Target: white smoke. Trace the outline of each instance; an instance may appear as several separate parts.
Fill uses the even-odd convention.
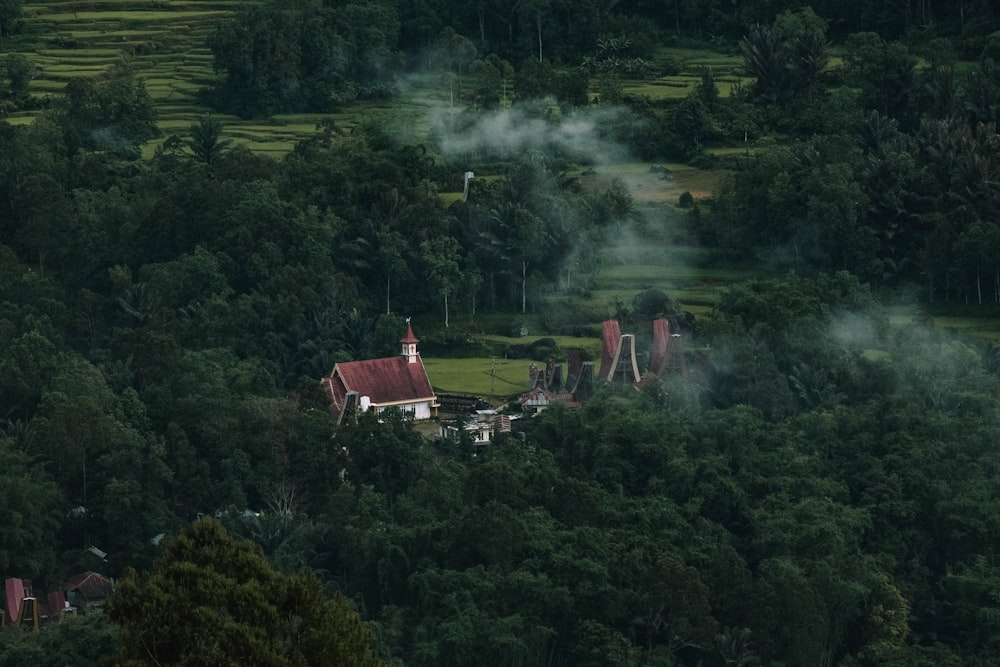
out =
[[[505,157],[534,153],[546,155],[559,155],[586,164],[606,164],[627,159],[627,150],[609,134],[612,128],[617,132],[635,122],[625,110],[619,108],[589,107],[572,110],[567,113],[549,112],[550,106],[516,105],[509,108],[469,114],[439,111],[431,115],[432,134],[437,138],[439,151],[447,157]]]

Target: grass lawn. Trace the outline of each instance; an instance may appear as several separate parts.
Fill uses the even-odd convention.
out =
[[[497,402],[520,394],[528,390],[528,371],[531,361],[524,359],[513,360],[481,358],[442,359],[436,358],[423,358],[423,362],[432,386],[437,393],[472,394]]]
[[[653,164],[648,162],[622,162],[595,166],[585,172],[581,171],[570,172],[570,176],[577,176],[580,182],[585,188],[597,190],[607,190],[613,182],[620,181],[626,186],[637,203],[676,203],[683,192],[688,191],[697,199],[710,196],[716,185],[726,172],[720,170],[708,171],[678,163],[657,163],[669,171],[669,178],[664,179],[661,175],[650,170]]]
[[[994,344],[1000,344],[1000,321],[995,317],[980,317],[933,316],[933,321],[935,328],[951,330],[986,340]]]
[[[542,338],[554,340],[558,349],[564,353],[572,349],[580,349],[590,356],[584,359],[594,359],[600,357],[601,343],[600,338],[548,335],[517,337],[489,334],[474,335],[474,340],[498,344],[506,347],[515,346],[528,346]],[[528,361],[524,363],[532,363]]]

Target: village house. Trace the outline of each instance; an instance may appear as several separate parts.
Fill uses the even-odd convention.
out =
[[[452,422],[442,423],[439,430],[439,437],[446,440],[460,440],[463,432],[468,435],[473,444],[478,446],[490,444],[498,434],[511,432],[511,417],[499,413],[493,409],[485,409],[483,410],[476,410],[472,419],[458,419]]]
[[[0,611],[3,625],[17,625],[37,631],[42,624],[57,619],[64,614],[86,613],[102,607],[111,594],[113,587],[111,580],[101,574],[88,571],[72,577],[63,583],[61,590],[50,592],[43,597],[35,597],[31,580],[14,577],[5,578],[3,587],[4,603]]]
[[[393,357],[340,363],[334,366],[329,376],[322,378],[321,383],[330,401],[330,413],[339,420],[356,411],[377,413],[393,407],[415,420],[425,420],[437,416],[438,400],[428,378],[417,348],[418,341],[407,319],[407,333],[401,340],[401,355]]]

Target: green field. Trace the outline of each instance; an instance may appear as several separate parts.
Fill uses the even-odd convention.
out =
[[[470,394],[483,397],[492,402],[496,402],[519,394],[528,390],[528,371],[531,361],[523,359],[513,360],[481,358],[444,359],[424,358],[423,362],[434,390],[440,394]]]
[[[950,330],[983,339],[995,344],[1000,344],[1000,319],[993,317],[981,317],[935,316],[932,319],[935,327]]]
[[[508,399],[529,390],[529,367],[533,363],[541,367],[545,362],[522,358],[512,359],[497,356],[450,359],[422,358],[433,387],[437,393],[474,394],[494,402]],[[503,348],[516,345],[527,346],[541,338],[554,339],[561,354],[555,361],[564,362],[568,351],[575,348],[583,351],[585,360],[600,359],[601,338],[554,336],[534,336],[517,338],[495,335],[483,335],[475,338]]]

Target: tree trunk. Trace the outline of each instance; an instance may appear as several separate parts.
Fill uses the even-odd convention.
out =
[[[541,11],[537,9],[536,14],[536,28],[537,32],[538,44],[539,63],[542,63],[543,58],[542,41],[542,18]]]
[[[526,271],[527,263],[526,261],[522,261],[522,313],[526,313]]]
[[[448,291],[444,291],[444,296],[445,326],[447,329],[449,326],[449,318],[448,295]]]

